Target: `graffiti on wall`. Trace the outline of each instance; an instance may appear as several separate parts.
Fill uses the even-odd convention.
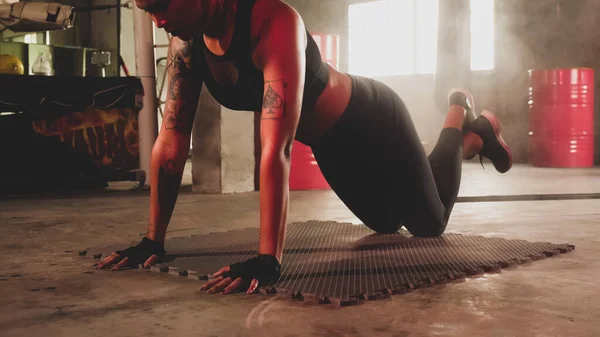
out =
[[[57,137],[62,141],[77,150],[88,154],[96,164],[117,169],[135,169],[139,167],[139,151],[138,110],[129,108],[109,109],[100,109],[88,108],[81,112],[73,112],[51,121],[43,120],[33,120],[33,127],[34,131],[44,136],[51,137]]]

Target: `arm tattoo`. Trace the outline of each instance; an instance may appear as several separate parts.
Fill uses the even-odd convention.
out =
[[[263,101],[263,114],[262,119],[273,119],[277,120],[282,119],[285,115],[285,96],[287,88],[287,82],[283,80],[277,80],[273,81],[265,81],[265,91]]]
[[[170,160],[160,166],[158,177],[158,201],[159,205],[160,223],[164,224],[168,224],[171,218],[177,198],[182,178],[182,173],[177,173],[175,170],[175,165],[174,161]]]
[[[164,126],[166,130],[175,130],[180,133],[187,134],[191,132],[197,105],[197,99],[193,99],[198,96],[201,89],[200,81],[193,79],[195,75],[191,68],[191,62],[190,43],[184,42],[181,47],[175,50],[170,49],[167,59],[167,70],[169,77],[169,81],[165,111],[164,122]]]

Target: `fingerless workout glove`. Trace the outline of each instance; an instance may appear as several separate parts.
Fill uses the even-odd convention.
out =
[[[128,264],[131,266],[136,266],[144,263],[147,259],[153,255],[157,255],[159,258],[164,256],[166,253],[162,244],[144,237],[142,241],[135,246],[122,250],[115,252],[123,258],[128,257]]]
[[[222,275],[225,278],[230,277],[233,281],[237,278],[242,278],[246,284],[254,279],[258,280],[260,285],[266,285],[277,281],[281,275],[281,265],[275,257],[271,255],[258,255],[257,257],[238,263],[230,265],[230,271]]]

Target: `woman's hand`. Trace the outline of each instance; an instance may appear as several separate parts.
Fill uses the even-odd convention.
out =
[[[260,255],[254,258],[222,268],[212,276],[216,278],[209,281],[202,286],[200,290],[205,290],[211,294],[219,292],[223,294],[228,294],[234,292],[246,291],[247,295],[255,293],[259,285],[265,285],[276,282],[281,277],[281,266],[278,260],[272,255]]]
[[[142,241],[135,246],[130,247],[124,250],[116,251],[101,261],[96,265],[96,269],[102,269],[108,266],[114,266],[110,269],[113,271],[119,270],[125,268],[134,268],[143,263],[145,268],[147,268],[160,260],[166,253],[163,244],[153,240],[144,237]]]
[[[247,294],[253,294],[256,290],[259,284],[258,279],[253,279],[246,288],[247,281],[240,277],[233,279],[231,276],[223,277],[230,272],[230,265],[222,268],[217,272],[213,275],[215,279],[209,281],[202,286],[200,290],[206,290],[209,294],[213,294],[219,292],[223,294],[228,294],[233,292],[237,292],[246,291]]]

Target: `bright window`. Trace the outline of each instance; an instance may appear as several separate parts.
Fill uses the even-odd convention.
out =
[[[494,50],[495,38],[495,21],[494,0],[470,0],[471,54],[471,70],[475,71],[480,70],[492,70],[495,66]]]
[[[381,0],[371,2],[349,5],[349,72],[356,75],[372,77],[417,74],[430,74],[435,72],[437,59],[438,0]]]
[[[24,43],[31,44],[35,44],[37,43],[37,39],[38,35],[37,33],[32,33],[24,36]]]

